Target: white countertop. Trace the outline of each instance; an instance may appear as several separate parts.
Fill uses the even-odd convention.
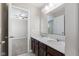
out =
[[[46,37],[42,37],[39,35],[31,35],[32,38],[34,38],[39,41],[51,47],[52,48],[53,48],[64,54],[65,54],[65,41],[60,41],[58,42],[54,39],[53,39]]]

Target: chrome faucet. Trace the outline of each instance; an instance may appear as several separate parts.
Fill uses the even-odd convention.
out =
[[[46,37],[48,35],[46,33],[42,33],[41,35],[42,37]]]

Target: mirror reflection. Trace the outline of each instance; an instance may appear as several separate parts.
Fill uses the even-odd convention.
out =
[[[63,35],[65,34],[64,27],[64,15],[59,15],[61,16],[48,16],[48,34],[52,34]]]

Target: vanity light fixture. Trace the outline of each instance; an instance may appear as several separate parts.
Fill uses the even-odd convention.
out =
[[[65,3],[48,3],[47,6],[46,4],[42,10],[42,11],[45,15],[45,12],[47,12],[56,8]]]

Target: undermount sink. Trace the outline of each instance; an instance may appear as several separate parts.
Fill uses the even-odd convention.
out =
[[[61,41],[54,40],[48,40],[47,42],[52,44],[52,43],[60,45],[61,44],[66,45],[64,44],[65,42],[66,41],[62,41],[60,40]]]
[[[44,40],[48,42],[63,42],[63,40],[55,39],[54,39],[47,37],[42,37],[43,39]]]
[[[45,40],[48,42],[55,41],[56,42],[58,40],[47,37],[42,37],[44,41]]]

